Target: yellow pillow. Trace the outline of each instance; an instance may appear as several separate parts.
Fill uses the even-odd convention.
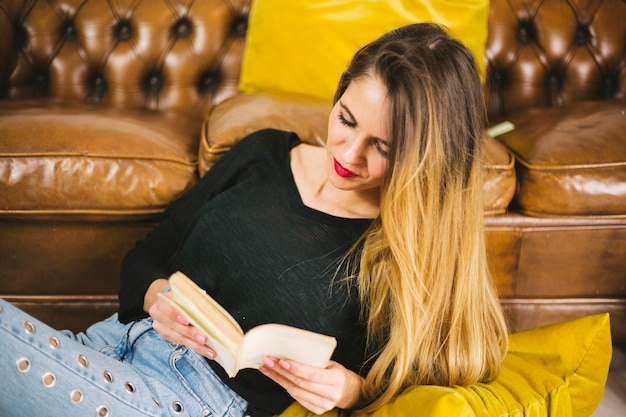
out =
[[[483,79],[484,75],[483,55],[487,34],[488,0],[427,0],[423,1],[403,0],[351,0],[339,1],[317,0],[253,0],[251,9],[239,87],[244,92],[283,92],[303,94],[331,101],[340,76],[357,50],[392,29],[414,22],[434,21],[448,27],[452,36],[464,42],[474,53]]]
[[[553,416],[558,417],[586,417],[590,415],[602,399],[612,353],[609,317],[608,313],[590,316],[553,325],[541,327],[511,335],[509,350],[505,359],[502,374],[490,384],[477,384],[467,387],[416,386],[407,389],[393,401],[368,416],[375,417],[397,417],[406,416],[435,417],[468,417],[472,416],[525,417]],[[280,417],[313,417],[314,415],[295,402]],[[339,417],[339,413],[334,410],[323,415],[327,417]]]

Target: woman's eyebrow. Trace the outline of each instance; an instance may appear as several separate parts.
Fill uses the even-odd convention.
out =
[[[348,114],[351,119],[351,120],[355,121],[355,117],[354,116],[346,105],[345,106],[341,100],[339,103],[341,107],[344,111],[348,113]]]

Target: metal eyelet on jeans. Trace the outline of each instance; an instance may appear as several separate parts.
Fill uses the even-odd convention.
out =
[[[106,406],[99,406],[96,411],[96,416],[99,417],[108,417],[109,415],[109,408]]]
[[[54,374],[48,372],[43,375],[41,379],[42,379],[42,382],[45,387],[50,388],[54,386],[56,381],[56,378]]]
[[[85,356],[83,355],[79,355],[78,357],[78,361],[81,367],[86,368],[88,367],[89,363],[89,362]]]
[[[124,386],[127,391],[127,392],[131,393],[131,394],[136,392],[136,388],[134,384],[130,382],[127,381]]]
[[[54,349],[58,349],[60,346],[60,342],[58,338],[54,336],[50,336],[48,340],[49,342],[50,347]]]
[[[25,373],[29,371],[31,367],[31,363],[29,359],[22,357],[17,360],[16,363],[18,371],[22,373]]]
[[[183,404],[179,401],[174,401],[171,405],[171,409],[177,414],[181,414],[184,412],[184,408]]]
[[[77,404],[81,403],[84,397],[84,396],[81,390],[75,389],[70,394],[70,398],[73,404]]]
[[[35,327],[31,322],[27,321],[26,320],[23,324],[24,330],[25,328],[26,333],[31,334],[35,333]]]
[[[103,373],[103,377],[106,382],[108,383],[112,383],[114,379],[114,378],[111,372],[105,370]]]

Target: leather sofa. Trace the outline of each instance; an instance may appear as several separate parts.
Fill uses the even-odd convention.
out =
[[[79,330],[117,309],[118,272],[123,254],[154,225],[166,205],[190,187],[237,139],[258,127],[294,129],[309,141],[322,140],[328,104],[299,97],[240,94],[237,88],[250,8],[250,0],[208,0],[200,2],[130,2],[1,0],[0,5],[0,273],[0,295],[52,325]],[[623,0],[518,2],[492,0],[489,9],[485,94],[491,124],[509,120],[516,130],[487,141],[485,220],[490,258],[501,299],[515,331],[595,313],[610,312],[614,340],[626,342],[626,25],[626,4]]]

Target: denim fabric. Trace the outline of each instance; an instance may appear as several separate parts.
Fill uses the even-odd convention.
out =
[[[84,333],[74,334],[68,331],[56,331],[0,298],[0,417],[29,416],[125,417],[130,416],[244,416],[247,406],[247,402],[224,384],[214,373],[203,357],[183,346],[170,343],[162,339],[152,327],[151,318],[125,325],[119,322],[116,315],[94,325]]]

